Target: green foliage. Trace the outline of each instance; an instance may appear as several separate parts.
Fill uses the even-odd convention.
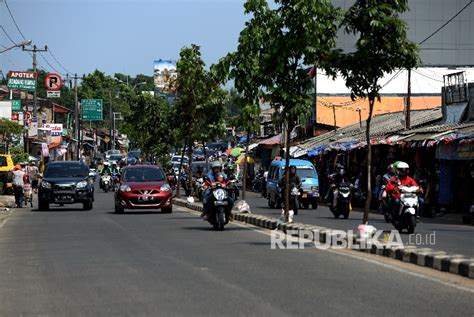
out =
[[[180,53],[180,58],[177,63],[177,71],[178,75],[176,84],[177,90],[177,98],[175,109],[176,123],[178,123],[177,136],[180,143],[187,141],[192,144],[194,141],[205,142],[214,140],[224,133],[224,120],[225,110],[224,105],[226,97],[225,91],[220,88],[219,83],[214,76],[215,75],[205,69],[205,64],[202,59],[199,46],[193,44],[191,47],[184,47]]]
[[[10,154],[12,155],[12,159],[14,164],[21,162],[27,162],[29,157],[29,154],[24,152],[24,148],[22,147],[16,146],[18,147],[12,147],[10,150]]]
[[[173,110],[168,102],[162,98],[154,98],[153,96],[140,94],[127,94],[124,98],[127,103],[131,105],[129,111],[124,114],[124,122],[123,127],[129,132],[129,136],[138,146],[145,153],[163,157],[167,155],[175,143],[175,136],[172,129],[173,123]]]
[[[19,141],[19,140],[22,136],[23,130],[23,126],[13,121],[12,121],[5,119],[0,119],[0,135],[2,140],[5,145],[5,148],[8,152],[10,144],[14,144],[14,143]]]
[[[386,74],[390,73],[399,68],[414,68],[418,62],[418,52],[416,44],[408,40],[406,36],[407,25],[398,15],[408,10],[407,0],[357,0],[344,15],[341,25],[347,33],[354,35],[357,39],[355,52],[345,53],[337,49],[328,60],[329,71],[342,74],[346,82],[346,86],[351,90],[351,99],[362,98],[369,98],[369,114],[366,126],[367,158],[367,192],[371,194],[371,167],[372,161],[370,135],[370,124],[376,99],[380,99],[381,86],[378,81]],[[366,202],[363,223],[367,223],[371,198],[369,194]]]

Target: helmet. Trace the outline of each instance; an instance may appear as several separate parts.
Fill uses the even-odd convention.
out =
[[[290,166],[289,167],[290,174],[293,170],[294,173],[296,173],[296,169],[297,169],[295,165],[292,165]]]
[[[211,170],[212,169],[213,169],[217,167],[220,168],[222,167],[221,163],[218,161],[214,161],[210,163]]]
[[[105,165],[103,166],[108,166],[109,165],[109,161],[108,163],[107,161],[103,163]]]
[[[394,173],[395,169],[394,164],[390,164],[387,169],[389,172]]]
[[[403,162],[399,161],[401,162],[397,162],[397,164],[395,166],[396,171],[398,175],[399,176],[403,176],[401,177],[407,176],[408,172],[409,166],[407,163]]]

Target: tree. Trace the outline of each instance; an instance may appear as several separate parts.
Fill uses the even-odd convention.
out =
[[[21,138],[23,131],[23,126],[15,122],[5,119],[0,119],[0,135],[3,142],[5,146],[5,153],[10,153],[10,146],[11,144],[16,142]]]
[[[369,98],[369,113],[366,123],[367,163],[367,198],[364,211],[363,223],[367,223],[369,210],[371,202],[371,169],[372,155],[370,137],[370,126],[375,100],[380,100],[380,86],[379,81],[386,73],[390,73],[399,68],[414,68],[418,61],[418,53],[416,44],[408,40],[406,35],[407,25],[398,15],[408,10],[407,0],[357,0],[345,14],[341,25],[347,33],[354,35],[357,39],[354,52],[348,53],[336,51],[331,59],[334,68],[344,77],[347,87],[351,89],[351,98]]]
[[[187,144],[189,162],[190,166],[189,173],[190,188],[192,188],[192,147],[195,141],[204,142],[212,139],[223,132],[224,102],[225,95],[223,90],[219,87],[219,82],[213,74],[205,69],[205,64],[202,59],[199,46],[193,44],[189,47],[185,47],[181,50],[179,59],[177,63],[177,78],[176,82],[177,92],[177,99],[175,107],[176,123],[178,123],[177,135],[178,139],[184,144],[184,149]],[[179,185],[177,188],[177,195],[179,195]]]
[[[236,52],[229,54],[220,61],[220,71],[224,74],[227,65],[230,69],[229,77],[235,79],[235,87],[245,97],[247,104],[258,104],[258,98],[261,94],[280,115],[285,126],[286,144],[286,156],[285,171],[289,170],[289,161],[290,133],[300,115],[309,112],[311,105],[311,98],[306,94],[311,86],[311,81],[305,70],[305,65],[318,65],[334,46],[337,27],[338,10],[334,8],[329,0],[316,1],[312,0],[275,0],[276,8],[272,9],[265,0],[247,0],[244,5],[245,13],[252,16],[240,33],[238,48]],[[289,172],[286,176],[285,201],[285,215],[288,216],[289,188]]]

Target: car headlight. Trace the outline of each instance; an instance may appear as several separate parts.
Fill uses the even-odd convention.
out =
[[[82,182],[78,182],[76,186],[77,189],[81,189],[86,188],[88,184],[87,181],[80,181]]]
[[[120,186],[120,191],[125,192],[129,192],[131,191],[131,187],[125,184],[124,184]]]
[[[51,189],[52,187],[51,183],[50,183],[46,181],[42,181],[41,184],[42,187],[46,189]]]
[[[160,190],[164,192],[168,192],[171,191],[171,188],[169,184],[163,184],[160,189]]]
[[[226,199],[227,197],[227,192],[223,189],[218,189],[214,191],[213,190],[213,195],[215,198],[215,199],[220,201]]]

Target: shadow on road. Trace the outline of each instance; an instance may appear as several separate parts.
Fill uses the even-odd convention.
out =
[[[205,223],[204,222],[203,226],[195,227],[182,227],[182,229],[187,230],[206,231],[215,231],[211,226]],[[247,230],[246,228],[240,227],[236,227],[234,226],[230,227],[226,226],[224,230],[225,231],[236,231]]]

